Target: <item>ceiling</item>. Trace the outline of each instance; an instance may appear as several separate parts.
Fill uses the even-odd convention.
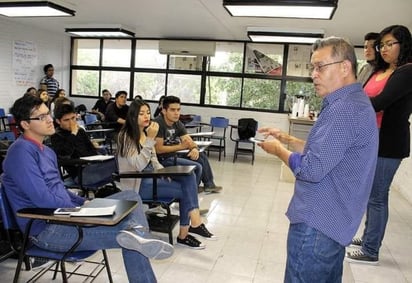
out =
[[[381,31],[384,27],[394,24],[402,24],[412,30],[412,0],[392,0],[388,1],[364,0],[339,0],[337,10],[332,20],[273,19],[269,18],[239,18],[231,17],[222,5],[223,0],[87,0],[52,0],[52,2],[64,5],[76,11],[76,17],[56,18],[9,18],[10,20],[52,31],[64,33],[64,28],[71,25],[112,24],[121,25],[135,32],[136,37],[211,39],[242,40],[248,40],[246,33],[247,27],[272,27],[278,29],[324,29],[326,37],[332,35],[346,37],[354,44],[358,45],[363,44],[363,35],[371,31]]]

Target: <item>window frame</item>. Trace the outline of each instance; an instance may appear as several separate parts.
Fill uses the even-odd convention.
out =
[[[214,42],[239,43],[243,44],[242,72],[233,72],[211,71],[207,70],[207,63],[209,58],[203,55],[201,64],[202,66],[200,70],[181,70],[169,68],[170,58],[171,55],[167,55],[166,68],[140,68],[135,66],[136,50],[139,41],[150,40],[160,40],[163,38],[139,38],[121,39],[131,41],[131,51],[130,66],[124,67],[103,66],[102,60],[104,40],[112,40],[115,38],[100,38],[78,37],[71,37],[70,62],[70,90],[69,92],[71,97],[93,98],[101,98],[102,83],[102,72],[111,71],[115,71],[130,72],[130,84],[123,89],[129,93],[128,100],[133,100],[134,96],[135,82],[135,74],[141,73],[164,74],[165,76],[164,94],[168,96],[168,77],[175,74],[186,75],[196,75],[201,77],[200,86],[200,93],[198,103],[190,103],[182,102],[182,104],[204,107],[263,112],[280,113],[287,113],[290,109],[284,109],[286,98],[286,85],[288,81],[305,82],[312,82],[311,77],[297,76],[289,76],[287,73],[289,46],[293,44],[283,43],[258,43],[264,45],[283,45],[283,52],[282,71],[280,75],[274,75],[250,73],[245,72],[245,58],[247,45],[252,43],[249,41],[223,40],[213,40]],[[268,109],[243,107],[244,88],[243,90],[244,81],[248,79],[256,79],[280,81],[280,93],[274,96],[280,99],[273,104],[278,105],[278,109]],[[209,76],[212,77],[221,77],[241,79],[241,85],[239,106],[230,106],[205,103],[206,93],[206,83]],[[75,40],[84,40],[96,39],[100,40],[99,61],[99,66],[73,65],[74,44]],[[98,90],[95,96],[91,96],[72,93],[72,75],[74,70],[85,70],[98,71],[99,76],[98,81]],[[311,46],[308,44],[298,44],[294,43],[293,45]],[[158,102],[155,100],[147,99],[151,102]],[[110,90],[114,92],[119,90]]]

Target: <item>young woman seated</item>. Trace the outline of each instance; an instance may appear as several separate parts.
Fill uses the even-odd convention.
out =
[[[158,161],[154,147],[159,125],[151,120],[150,106],[142,100],[136,100],[131,103],[127,116],[126,121],[118,136],[118,148],[117,152],[118,157],[119,171],[122,172],[135,170],[139,171],[148,170],[159,169],[164,167]],[[171,197],[179,199],[180,221],[180,228],[176,243],[195,249],[204,249],[206,246],[191,234],[199,235],[207,239],[217,239],[206,227],[203,223],[199,211],[199,206],[196,177],[193,172],[191,175],[172,178],[158,179],[158,197]],[[137,190],[143,199],[151,198],[152,194],[153,182],[151,178],[137,179],[122,179],[121,184],[123,189],[130,189]]]

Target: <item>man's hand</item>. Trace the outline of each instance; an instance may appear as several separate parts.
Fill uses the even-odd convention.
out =
[[[276,128],[263,127],[263,128],[258,129],[258,133],[261,133],[266,139],[269,136],[271,136],[277,139],[279,139],[279,138],[281,134],[283,132]]]
[[[190,149],[198,146],[196,144],[190,137],[191,136],[186,135],[181,137],[181,144],[183,145],[184,149]]]
[[[281,147],[283,147],[280,141],[276,139],[272,139],[274,140],[266,141],[256,144],[260,147],[266,152],[277,156]]]
[[[75,121],[71,120],[70,123],[70,125],[71,133],[76,136],[78,132],[79,128],[78,123],[77,125],[77,121],[73,120]]]
[[[199,158],[199,154],[200,154],[198,149],[195,147],[191,149],[187,155],[191,160],[197,160]]]
[[[256,144],[260,147],[266,152],[270,154],[274,155],[281,159],[285,164],[289,165],[289,158],[292,152],[285,148],[279,140],[275,139],[271,140]]]

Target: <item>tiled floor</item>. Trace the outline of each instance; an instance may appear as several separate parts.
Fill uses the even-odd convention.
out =
[[[253,167],[245,157],[241,157],[234,165],[229,155],[226,160],[219,163],[214,155],[210,159],[214,169],[216,182],[225,188],[220,194],[199,194],[201,207],[210,209],[206,219],[208,228],[220,237],[218,241],[206,241],[207,246],[205,250],[192,250],[179,246],[175,246],[175,254],[170,259],[151,262],[160,283],[176,282],[187,283],[205,282],[216,283],[266,283],[283,282],[286,253],[285,246],[288,221],[284,214],[293,191],[293,184],[279,181],[280,163],[277,159],[258,157]],[[412,282],[412,263],[410,259],[412,252],[412,206],[396,191],[391,191],[390,220],[381,252],[379,266],[372,266],[344,263],[344,283]],[[111,250],[109,256],[115,282],[127,282],[119,250]],[[0,264],[0,272],[2,276],[2,282],[12,282],[16,261],[10,259]],[[95,282],[107,282],[107,275],[103,272]],[[21,278],[29,278],[31,272],[23,271]],[[166,234],[156,234],[157,237],[167,240]],[[50,279],[43,277],[41,282],[50,282]]]

